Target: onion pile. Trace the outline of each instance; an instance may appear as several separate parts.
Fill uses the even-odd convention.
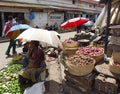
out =
[[[63,43],[62,41],[63,46],[68,47],[78,47],[79,45],[80,44],[76,41],[70,39],[66,39]]]
[[[102,48],[91,46],[85,46],[87,47],[82,47],[78,48],[78,51],[77,49],[76,54],[83,55],[91,56],[91,57],[103,55],[104,51],[104,49]]]
[[[113,64],[120,67],[120,62],[114,62]]]
[[[68,60],[71,64],[79,66],[82,66],[91,64],[95,62],[94,59],[86,56],[80,55],[74,55],[70,57],[69,56]]]

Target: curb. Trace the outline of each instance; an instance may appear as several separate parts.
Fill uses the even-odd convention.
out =
[[[0,40],[0,43],[9,42],[9,40]]]
[[[10,39],[0,37],[0,43],[8,42],[9,40]]]

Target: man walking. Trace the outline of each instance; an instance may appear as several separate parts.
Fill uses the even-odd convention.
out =
[[[12,47],[13,49],[12,50],[12,54],[16,54],[16,41],[14,39],[10,39],[10,40],[7,50],[5,54],[8,56],[6,57],[10,57],[11,56],[10,51]],[[3,32],[2,36],[5,37],[6,34],[13,25],[13,17],[11,16],[8,17],[8,22],[6,22],[4,28],[3,27]]]

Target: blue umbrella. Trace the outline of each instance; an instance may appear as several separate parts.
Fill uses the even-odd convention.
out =
[[[21,33],[25,30],[31,28],[32,28],[32,27],[26,24],[18,24],[13,26],[12,26],[8,32],[7,31],[6,37],[9,38],[15,38]]]
[[[94,24],[94,22],[93,21],[89,21],[84,24],[82,25],[87,26],[93,26]]]

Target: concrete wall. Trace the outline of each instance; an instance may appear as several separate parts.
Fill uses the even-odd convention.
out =
[[[101,11],[102,10],[102,6],[101,8],[100,6],[95,4],[94,6],[94,4],[90,4],[85,2],[80,2],[76,5],[79,7],[83,9],[96,10]]]
[[[69,6],[76,7],[74,6],[76,5],[72,4],[72,0],[3,0],[6,1],[19,2],[23,2],[21,3],[25,2],[23,3],[29,3],[40,4],[49,5],[62,6],[66,6],[71,7]]]

